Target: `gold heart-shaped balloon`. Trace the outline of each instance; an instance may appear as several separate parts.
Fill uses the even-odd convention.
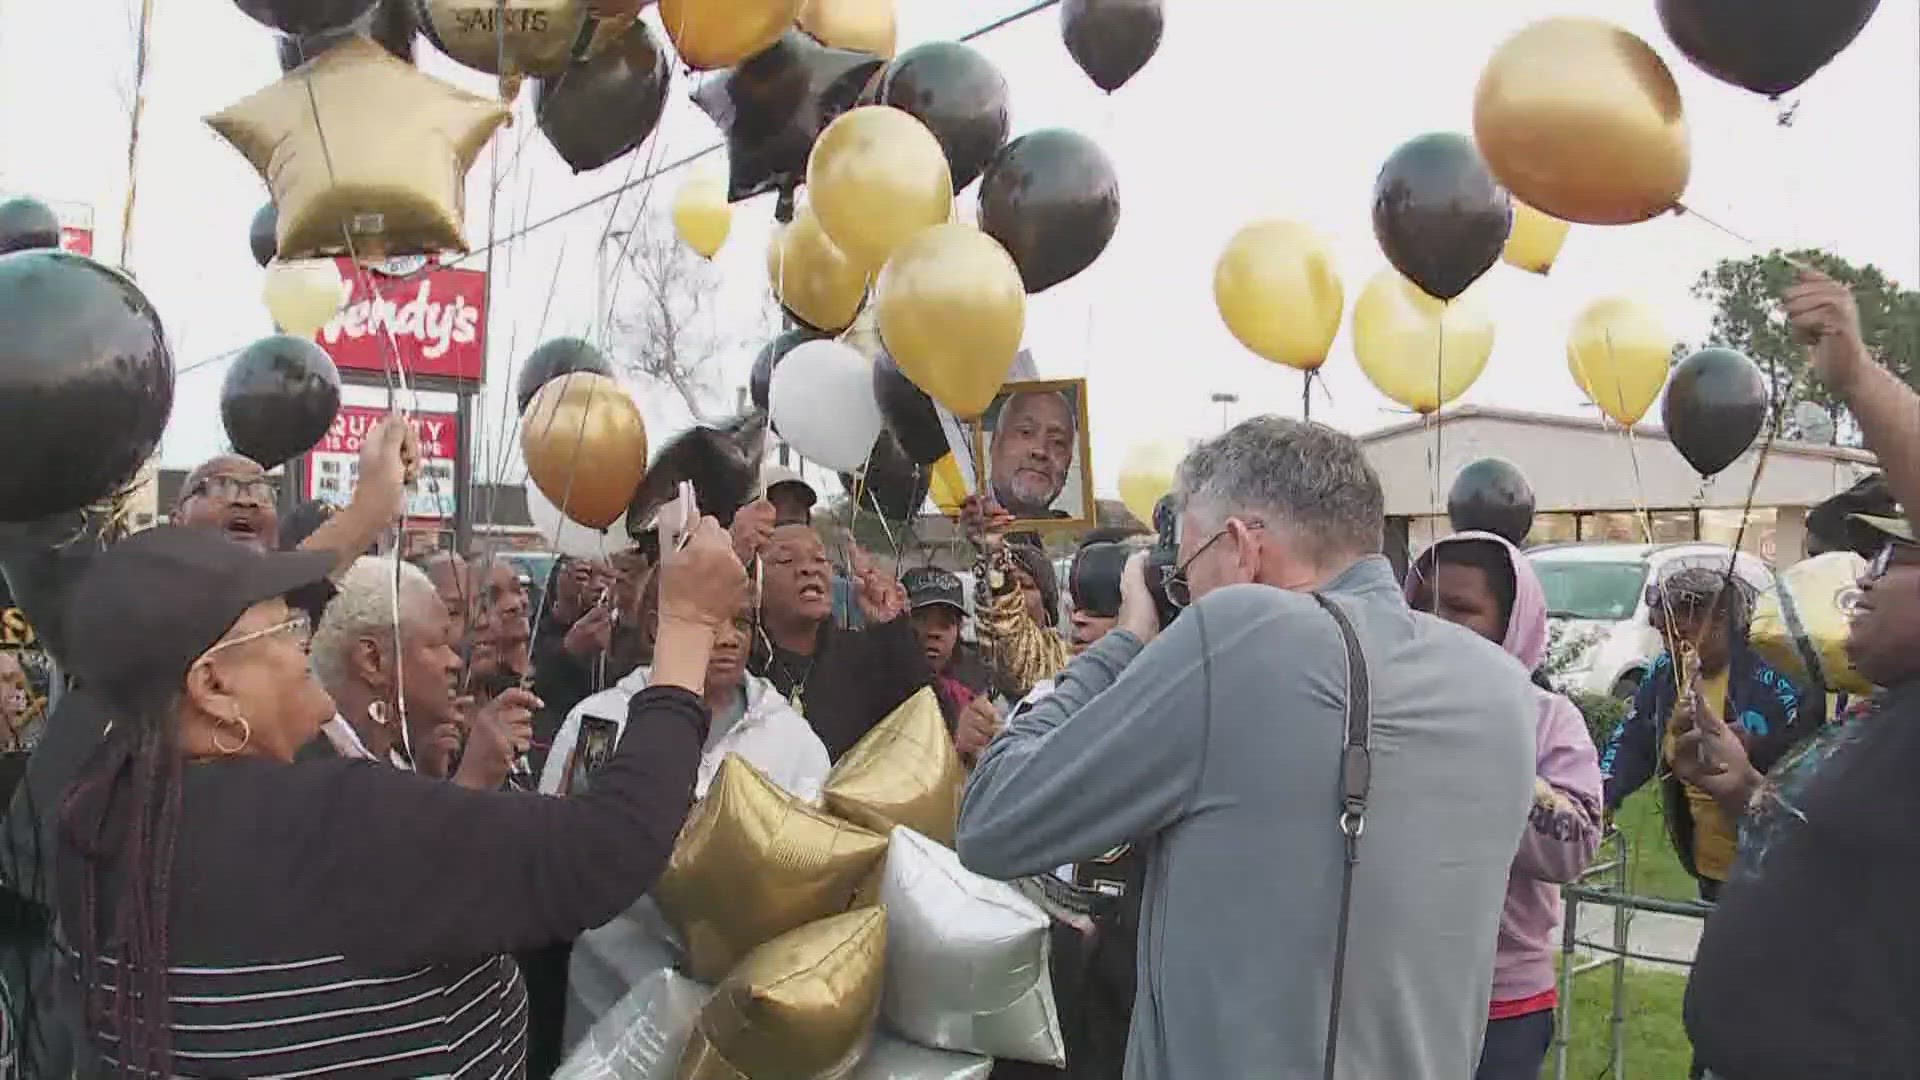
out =
[[[755,948],[805,924],[847,911],[885,853],[885,838],[794,798],[736,755],[727,756],[707,794],[690,815],[667,868],[653,891],[655,901],[686,942],[689,974],[701,982],[715,983]]]
[[[877,1013],[885,969],[886,917],[882,908],[868,907],[813,922],[757,947],[721,982],[703,1010],[681,1059],[675,1080],[751,1080],[755,1078],[840,1076],[863,1049]]]
[[[589,0],[505,0],[503,13],[497,0],[428,0],[423,6],[429,35],[444,52],[463,65],[488,74],[526,74],[556,77],[564,72],[589,22]],[[595,27],[589,53],[613,38],[630,20],[607,20]],[[496,21],[504,13],[504,22]]]
[[[961,795],[966,775],[944,721],[934,689],[925,686],[872,728],[836,765],[827,777],[823,795],[827,808],[850,821],[883,834],[901,825],[948,845],[954,842]]]
[[[466,176],[478,153],[509,114],[499,103],[461,90],[398,60],[366,37],[354,37],[206,121],[249,160],[269,184],[277,211],[278,256],[288,261],[353,252],[364,260],[467,250],[463,217]]]

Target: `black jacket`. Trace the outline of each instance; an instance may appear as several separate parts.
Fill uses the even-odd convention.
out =
[[[837,626],[830,620],[822,625],[813,656],[805,659],[774,648],[763,634],[758,635],[748,663],[751,673],[769,680],[780,693],[793,700],[836,762],[878,723],[914,693],[932,682],[921,645],[908,617],[903,617],[855,631]]]

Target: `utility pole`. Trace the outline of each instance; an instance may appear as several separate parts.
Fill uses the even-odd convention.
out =
[[[1216,392],[1211,395],[1211,402],[1221,406],[1223,432],[1231,427],[1231,410],[1240,400],[1237,394],[1226,392]]]

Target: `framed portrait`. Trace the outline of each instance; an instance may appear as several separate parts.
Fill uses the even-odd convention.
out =
[[[1086,529],[1097,523],[1091,462],[1086,379],[1007,382],[974,429],[974,459],[981,467],[980,485],[1000,506],[1015,516],[1015,529]]]

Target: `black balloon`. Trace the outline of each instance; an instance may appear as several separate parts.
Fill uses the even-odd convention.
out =
[[[889,354],[883,351],[874,359],[873,382],[875,396],[888,429],[908,459],[915,464],[930,465],[950,452],[950,445],[934,402],[898,367]]]
[[[157,446],[173,401],[174,367],[157,312],[129,278],[90,259],[61,251],[35,250],[0,255],[0,463],[0,521],[25,521],[79,509],[114,493],[132,479]]]
[[[235,0],[239,9],[253,19],[283,33],[294,35],[305,35],[348,27],[366,15],[377,0]]]
[[[356,34],[365,34],[398,59],[409,64],[414,63],[414,42],[420,26],[414,0],[377,0],[375,6],[350,25],[300,36],[284,35],[278,41],[278,56],[283,73],[291,71]]]
[[[576,173],[599,168],[637,149],[656,128],[664,108],[671,77],[671,63],[644,22],[636,21],[607,47],[574,64],[558,76],[535,80],[535,111],[542,132]]]
[[[1879,6],[1879,0],[1659,0],[1658,11],[1663,27],[1677,48],[1694,64],[1716,79],[1773,97],[1799,87],[1856,39]]]
[[[1109,93],[1123,85],[1153,57],[1159,46],[1165,24],[1161,0],[1066,0],[1061,6],[1061,34],[1071,57],[1097,86]]]
[[[755,410],[714,426],[699,425],[673,438],[656,454],[630,504],[627,515],[629,534],[637,539],[645,533],[658,509],[676,497],[680,482],[692,482],[702,514],[716,517],[723,526],[730,526],[735,512],[749,501],[758,487],[768,423],[767,413]]]
[[[883,432],[875,444],[867,463],[858,474],[840,473],[839,479],[849,495],[856,499],[859,506],[888,520],[902,521],[914,517],[929,495],[932,472],[922,464],[914,462],[891,432]]]
[[[1770,404],[1767,382],[1757,365],[1745,356],[1730,349],[1712,348],[1694,354],[1675,367],[1663,400],[1663,421],[1670,442],[1703,477],[1715,476],[1747,451],[1764,427]]]
[[[852,106],[884,61],[868,54],[824,46],[800,31],[788,31],[777,43],[728,71],[710,77],[693,92],[693,100],[725,134],[729,159],[729,202],[737,202],[771,190],[795,187],[804,181],[808,158],[818,135],[832,120]]]
[[[860,99],[863,104],[879,104],[901,109],[919,119],[933,132],[948,157],[956,193],[977,178],[1007,138],[1010,125],[1007,84],[1003,76],[981,53],[966,45],[953,42],[934,42],[914,47],[890,61]]]
[[[1004,146],[987,168],[979,190],[979,225],[1007,250],[1017,264],[1028,293],[1038,293],[1080,273],[1102,253],[1114,234],[1120,210],[1118,184],[1111,162],[1096,142],[1066,129],[1048,129],[1021,136]]]
[[[1437,299],[1447,302],[1459,296],[1499,259],[1512,227],[1512,198],[1495,180],[1471,139],[1454,133],[1437,133],[1420,136],[1402,145],[1389,158],[1376,177],[1372,215],[1375,235],[1386,257],[1403,276]]]
[[[1485,458],[1467,465],[1455,478],[1447,503],[1450,524],[1455,531],[1476,531],[1493,533],[1516,545],[1522,544],[1532,528],[1535,506],[1535,496],[1526,478],[1514,464],[1499,458]]]
[[[261,267],[267,267],[277,256],[277,208],[270,202],[261,207],[252,220],[249,231],[249,243],[254,258]]]
[[[787,354],[798,345],[827,336],[808,327],[800,326],[785,331],[764,345],[757,355],[750,373],[749,384],[750,398],[755,408],[763,412],[770,410],[770,384],[774,369]]]
[[[56,249],[60,247],[61,237],[60,223],[56,212],[41,201],[27,197],[19,197],[0,203],[0,254],[35,249]]]
[[[311,340],[278,334],[255,342],[243,350],[229,368],[221,392],[221,416],[232,450],[270,470],[308,451],[328,432],[340,405],[340,376],[326,351]]]
[[[540,345],[530,354],[522,365],[516,384],[516,392],[519,411],[524,413],[532,399],[547,382],[562,375],[574,372],[587,372],[611,377],[613,373],[610,363],[603,353],[588,342],[577,338],[558,338]]]

